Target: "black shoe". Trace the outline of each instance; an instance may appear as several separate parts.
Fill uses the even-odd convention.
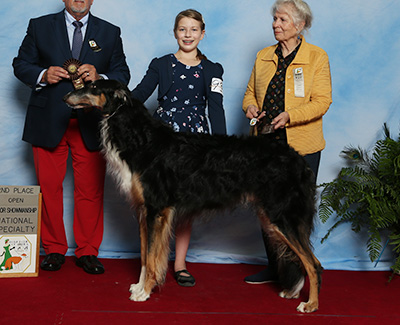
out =
[[[76,264],[78,266],[83,268],[85,272],[86,272],[90,274],[101,274],[105,271],[104,267],[100,261],[98,260],[96,256],[92,255],[84,255],[77,259]]]
[[[61,254],[57,253],[51,253],[47,255],[46,256],[40,265],[41,269],[48,271],[56,271],[60,269],[63,263],[64,265],[65,261],[65,256]]]
[[[195,284],[195,279],[186,269],[175,272],[175,277],[177,282],[180,286],[189,287],[193,287]],[[186,273],[190,276],[185,276],[180,274],[182,273]]]
[[[247,283],[252,284],[261,284],[271,282],[276,282],[278,277],[277,278],[277,274],[269,268],[265,268],[267,269],[264,269],[260,272],[256,274],[245,277],[244,281]]]

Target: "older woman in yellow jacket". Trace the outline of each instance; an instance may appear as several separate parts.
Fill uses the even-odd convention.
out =
[[[243,110],[249,119],[263,119],[273,126],[274,132],[269,135],[271,141],[285,141],[303,156],[317,177],[321,151],[325,148],[322,125],[322,117],[327,111],[332,101],[331,92],[331,81],[329,60],[325,51],[314,45],[307,43],[301,32],[311,27],[312,13],[307,3],[301,0],[277,0],[272,7],[273,22],[272,27],[277,44],[266,48],[258,52],[257,56],[243,101]],[[261,272],[245,278],[247,283],[264,283],[277,280],[277,273],[274,253],[268,247],[268,237],[263,233],[269,261],[269,267]]]

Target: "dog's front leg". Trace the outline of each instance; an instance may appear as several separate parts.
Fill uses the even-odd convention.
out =
[[[138,301],[144,301],[148,299],[153,289],[156,285],[160,285],[164,282],[166,272],[168,265],[169,241],[171,232],[174,209],[172,208],[166,208],[154,217],[152,218],[150,213],[147,217],[147,238],[146,263],[144,268],[143,265],[139,283],[136,285],[131,286],[131,300]]]
[[[144,287],[146,275],[146,267],[147,259],[148,245],[147,241],[148,237],[147,225],[145,215],[146,215],[145,211],[138,211],[139,219],[140,234],[141,246],[141,271],[140,275],[139,282],[135,284],[131,284],[130,289],[131,297],[130,295],[130,300],[137,301],[143,301],[147,300],[150,296],[150,294],[145,292]]]
[[[130,295],[130,300],[135,301],[145,301],[150,297],[150,293],[147,293],[144,289],[146,274],[146,267],[142,265],[140,275],[139,282],[135,284],[131,284],[130,289],[131,297]]]

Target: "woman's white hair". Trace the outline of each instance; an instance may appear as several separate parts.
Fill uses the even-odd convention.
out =
[[[290,15],[296,27],[304,21],[304,26],[303,30],[307,30],[311,27],[312,23],[313,16],[311,10],[309,6],[305,1],[301,0],[276,0],[271,9],[272,16],[285,5],[286,9],[286,13]]]

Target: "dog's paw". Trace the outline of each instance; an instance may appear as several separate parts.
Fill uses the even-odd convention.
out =
[[[279,294],[280,297],[288,299],[298,299],[300,296],[300,292],[304,285],[305,280],[304,276],[299,279],[299,281],[289,290],[290,289],[285,289],[281,292]]]
[[[141,290],[143,290],[143,285],[139,282],[140,283],[132,284],[131,285],[129,291],[131,293],[137,292]]]
[[[130,297],[129,299],[133,301],[140,302],[146,301],[150,296],[150,294],[148,294],[143,290],[140,292],[133,292]]]
[[[279,293],[279,295],[280,297],[288,299],[298,299],[300,296],[300,292],[295,293],[287,290],[284,290]]]
[[[145,301],[150,298],[150,293],[146,293],[142,285],[138,284],[131,284],[129,292],[130,290],[131,295],[129,299],[133,301],[142,302],[140,301]]]
[[[318,305],[313,303],[307,302],[301,302],[297,308],[297,311],[304,313],[310,313],[315,311],[318,310]]]

